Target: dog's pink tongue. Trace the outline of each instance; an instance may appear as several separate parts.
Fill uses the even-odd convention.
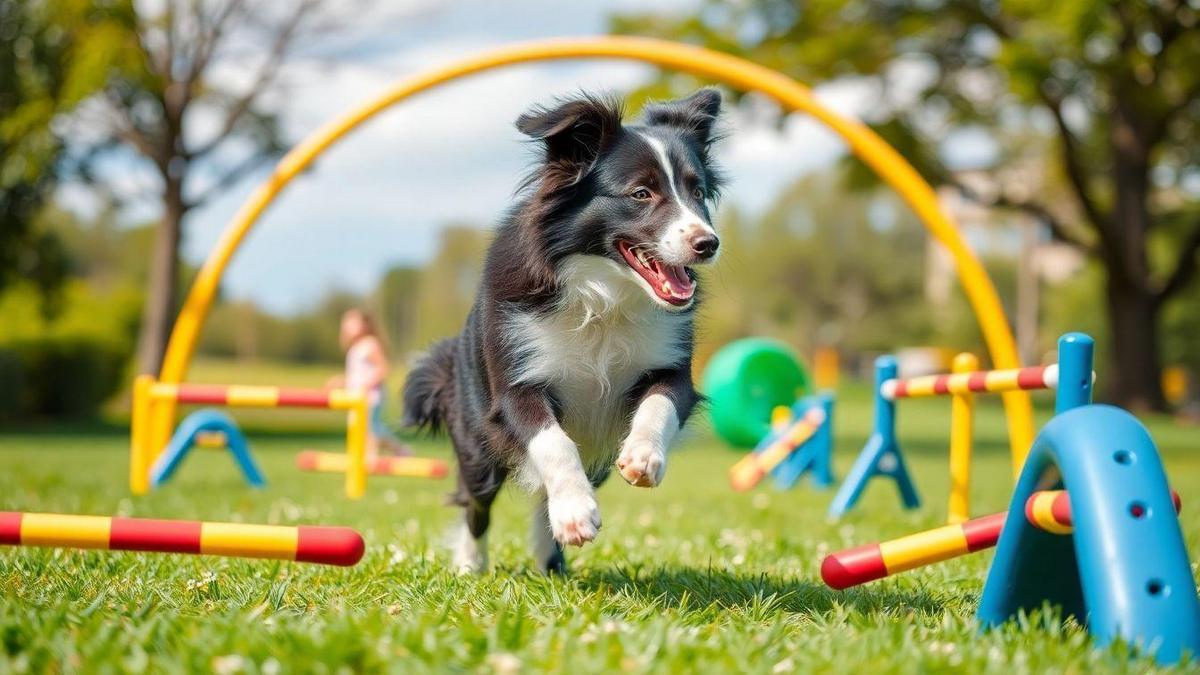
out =
[[[675,266],[661,265],[659,271],[663,276],[671,290],[675,296],[685,298],[690,297],[694,289],[694,285],[692,281],[688,276],[683,266]]]

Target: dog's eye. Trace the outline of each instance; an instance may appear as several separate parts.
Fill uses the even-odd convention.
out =
[[[634,199],[640,201],[644,201],[648,200],[652,198],[652,193],[648,189],[644,188],[638,188],[632,192],[630,196]]]
[[[705,195],[703,190],[699,186],[692,189],[692,194],[695,199],[699,201],[703,201]]]

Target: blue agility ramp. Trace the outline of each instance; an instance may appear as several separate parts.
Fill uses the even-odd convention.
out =
[[[787,490],[795,486],[806,473],[810,473],[815,487],[824,488],[831,486],[835,481],[832,467],[834,398],[831,392],[823,392],[819,395],[803,398],[792,407],[792,419],[802,419],[811,407],[818,406],[823,410],[824,417],[814,434],[773,470],[772,474],[776,487],[781,490]],[[782,432],[772,433],[759,444],[759,449],[767,447],[773,443]]]
[[[835,496],[828,510],[830,517],[840,517],[856,504],[870,481],[876,477],[885,477],[894,481],[905,509],[917,508],[920,504],[920,499],[910,476],[895,434],[895,402],[884,397],[881,392],[885,382],[896,378],[898,369],[896,359],[891,356],[882,356],[875,360],[876,377],[874,390],[875,404],[874,430]]]
[[[232,418],[220,411],[213,409],[203,409],[190,414],[181,422],[164,451],[151,469],[151,484],[155,489],[170,479],[189,452],[196,444],[198,436],[216,432],[224,435],[226,445],[246,480],[252,487],[262,487],[266,484],[263,476],[250,453],[249,445],[245,437]]]
[[[1105,405],[1091,405],[1064,411],[1047,424],[1037,438],[1018,482],[980,603],[978,617],[985,626],[996,625],[1048,603],[1083,621],[1101,646],[1120,638],[1151,654],[1161,663],[1176,663],[1187,653],[1200,658],[1200,601],[1167,480],[1156,447],[1144,426],[1130,413]],[[1031,525],[1025,516],[1025,502],[1035,490],[1057,487],[1067,489],[1075,528],[1072,537],[1050,534]]]

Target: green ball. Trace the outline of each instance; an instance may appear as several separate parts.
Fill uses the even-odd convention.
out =
[[[708,363],[702,378],[702,391],[710,401],[709,410],[714,429],[720,438],[737,448],[753,448],[769,432],[772,410],[779,405],[790,406],[798,399],[811,391],[810,377],[799,358],[790,347],[778,341],[765,338],[745,338],[731,343],[719,350]]]

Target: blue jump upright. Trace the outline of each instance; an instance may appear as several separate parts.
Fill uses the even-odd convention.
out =
[[[196,442],[197,436],[204,433],[219,432],[224,434],[227,446],[248,484],[254,487],[262,487],[266,484],[263,476],[250,453],[249,445],[244,435],[233,420],[223,412],[213,409],[203,409],[190,414],[181,422],[164,451],[151,469],[151,485],[156,488],[170,479]]]
[[[876,374],[874,387],[875,407],[875,417],[874,430],[835,496],[829,508],[829,516],[840,517],[857,503],[870,480],[878,475],[894,480],[905,509],[917,508],[920,504],[920,499],[908,471],[895,434],[895,403],[881,395],[884,382],[896,378],[898,369],[896,359],[891,356],[881,356],[874,361]]]
[[[823,392],[814,396],[806,397],[797,402],[792,409],[792,419],[801,419],[812,406],[820,406],[824,412],[824,420],[813,435],[771,472],[776,486],[779,490],[787,490],[795,486],[806,473],[811,473],[813,484],[820,488],[827,488],[835,482],[832,466],[834,396],[829,392]],[[778,434],[772,434],[760,444],[760,448],[769,446],[775,439]]]

